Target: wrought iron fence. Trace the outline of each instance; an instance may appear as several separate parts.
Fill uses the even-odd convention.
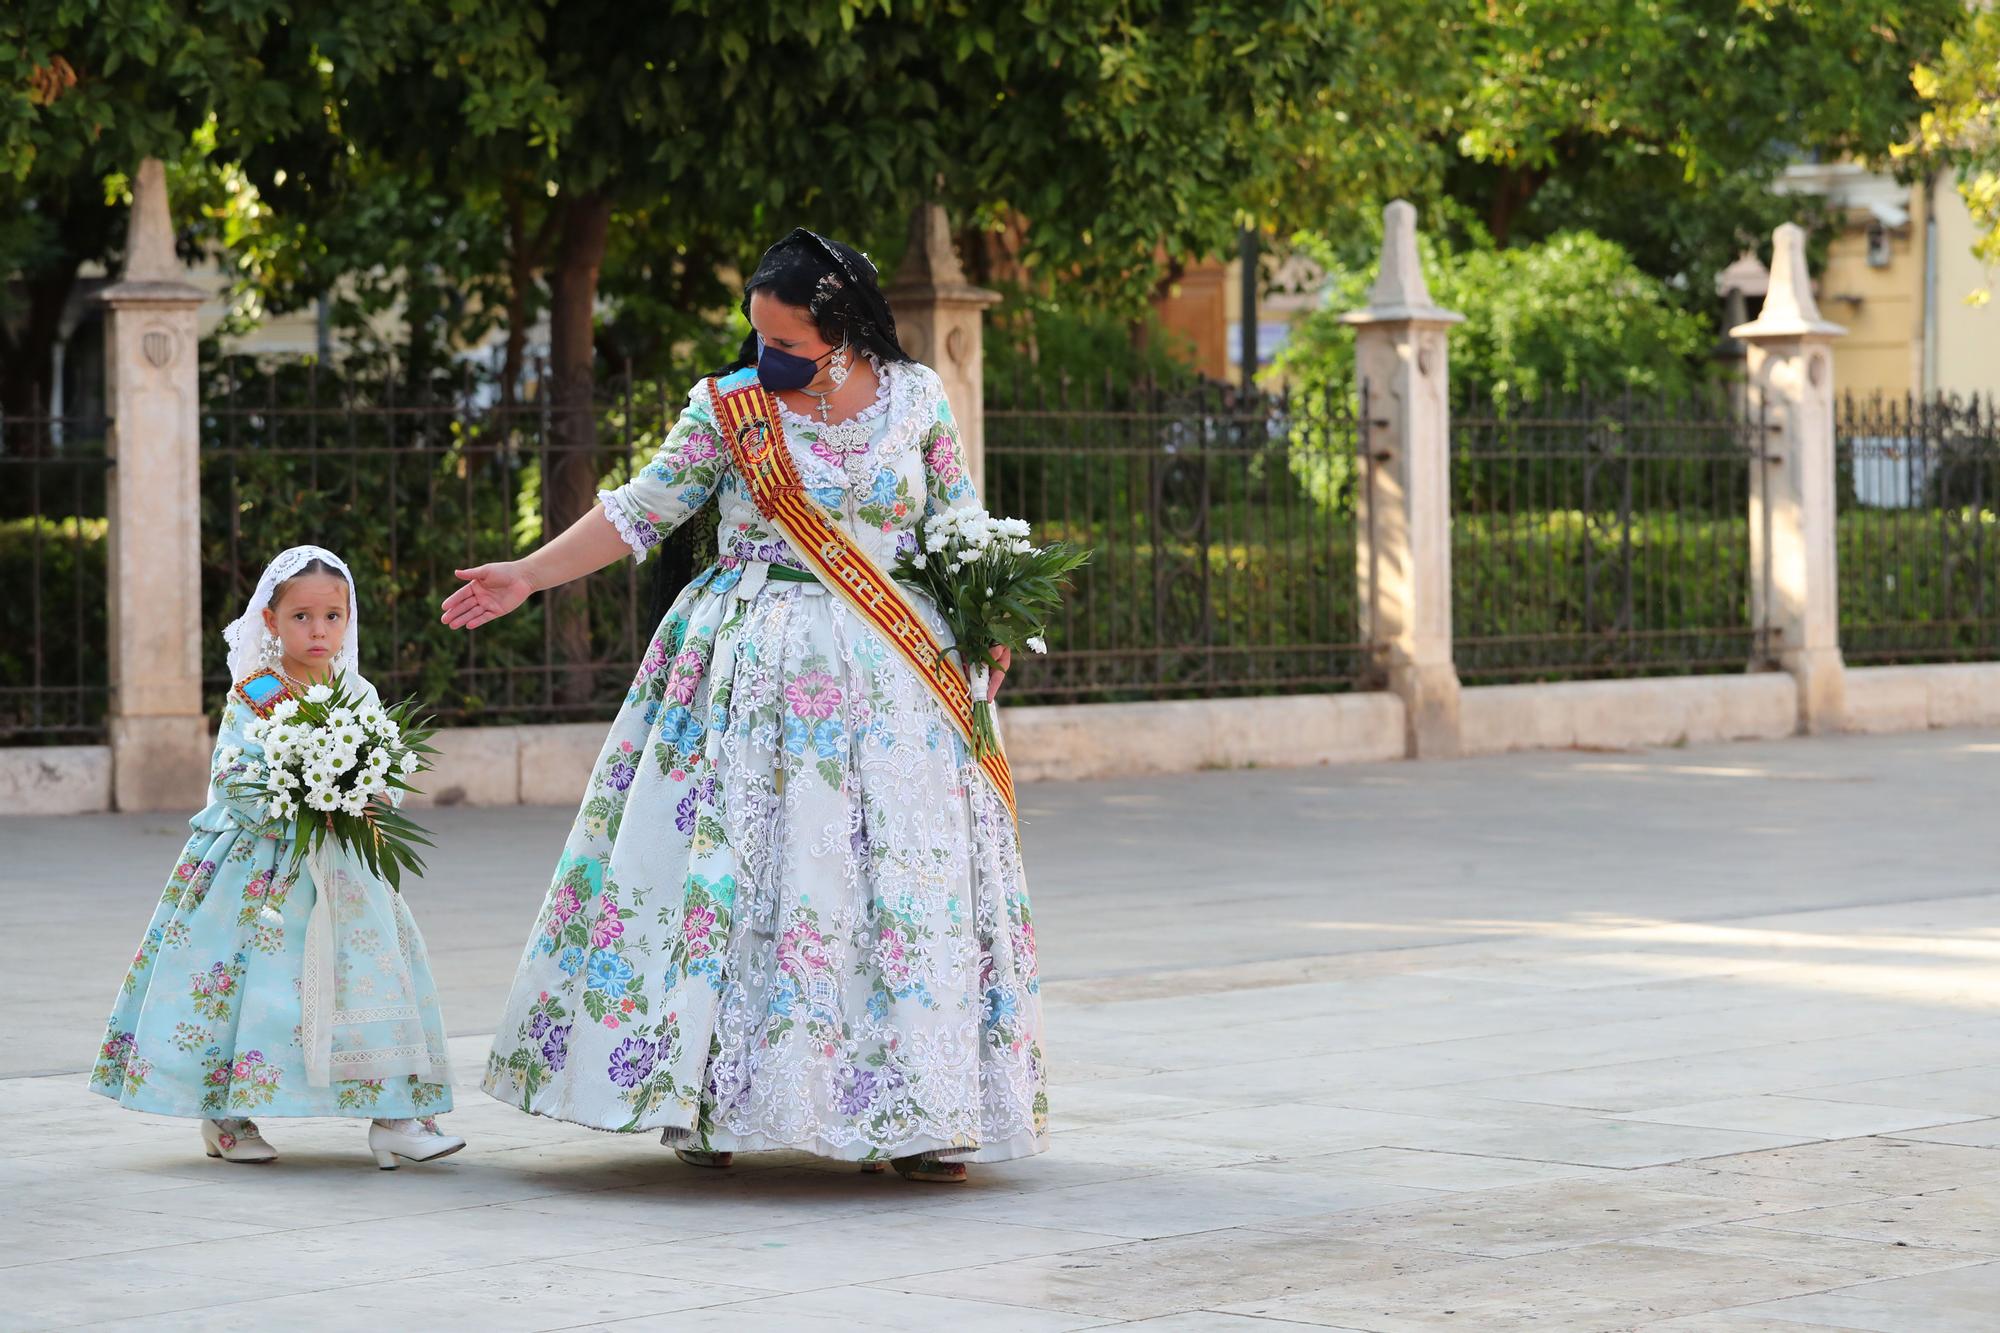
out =
[[[1452,415],[1453,604],[1456,662],[1467,681],[1526,680],[1732,670],[1769,659],[1770,647],[1751,617],[1750,488],[1762,484],[1766,467],[1763,423],[1742,413],[1720,389],[1690,401],[1667,401],[1631,395],[1538,402],[1492,400],[1463,403]]]
[[[1007,694],[1016,704],[1216,696],[1354,687],[1368,670],[1357,610],[1353,485],[1359,468],[1355,414],[1345,396],[1248,397],[1220,387],[1107,387],[996,393],[985,414],[985,500],[991,511],[1029,520],[1040,538],[1067,540],[1094,549],[1050,634],[1049,654],[1017,663]]]
[[[101,742],[109,703],[105,552],[108,462],[105,420],[45,415],[0,417],[0,589],[0,745]]]
[[[1994,399],[1944,397],[1843,400],[1837,420],[1837,554],[1842,649],[1849,661],[1886,663],[1990,659],[2000,654],[2000,436]]]
[[[205,375],[201,472],[205,630],[210,644],[245,602],[267,560],[284,547],[309,542],[333,548],[349,562],[360,585],[361,666],[385,697],[417,695],[444,721],[489,723],[573,720],[606,716],[616,707],[661,614],[659,571],[674,564],[670,550],[642,569],[629,564],[573,586],[566,600],[539,596],[505,619],[468,633],[444,628],[438,604],[456,585],[455,568],[525,555],[559,527],[551,494],[567,461],[579,460],[569,483],[593,494],[600,479],[615,485],[649,460],[684,403],[685,384],[636,380],[627,369],[600,387],[590,418],[595,439],[580,435],[539,389],[514,404],[499,401],[493,385],[468,379],[426,382],[416,392],[394,374],[336,375],[315,365],[229,360]],[[204,652],[211,704],[229,687],[217,652]],[[679,540],[690,548],[714,540],[712,515]]]

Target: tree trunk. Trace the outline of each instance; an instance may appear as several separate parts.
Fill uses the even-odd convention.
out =
[[[77,266],[74,261],[39,271],[22,284],[27,291],[26,312],[17,337],[0,328],[0,418],[26,418],[44,415],[55,400],[54,349],[60,332],[62,316],[77,277]],[[0,447],[13,456],[40,456],[47,453],[51,434],[47,426],[22,424],[8,428]]]
[[[524,204],[518,190],[510,189],[505,192],[508,237],[506,305],[503,362],[499,374],[498,409],[493,427],[484,433],[486,441],[472,452],[477,459],[505,445],[511,450],[518,433],[518,410],[529,318],[529,294],[539,262],[535,241],[529,235]]]
[[[25,312],[12,331],[0,321],[0,416],[34,416],[47,412],[55,400],[55,350],[64,316],[83,262],[105,260],[114,251],[113,240],[125,224],[128,210],[105,203],[101,179],[82,171],[56,187],[45,201],[41,229],[31,227],[27,234],[33,241],[48,241],[47,259],[25,270],[16,281],[25,294]],[[46,453],[50,434],[46,429],[10,430],[3,447],[14,455]]]
[[[427,265],[407,274],[405,292],[405,326],[406,330],[403,401],[415,405],[427,401],[430,395],[431,380],[439,359],[438,325],[443,303],[434,272]]]
[[[1500,171],[1489,206],[1488,225],[1495,244],[1503,248],[1508,245],[1512,229],[1517,218],[1548,178],[1547,172],[1536,169],[1504,167]]]
[[[544,473],[545,539],[564,530],[595,507],[601,472],[597,446],[594,395],[594,311],[611,210],[609,198],[592,192],[566,202],[551,277],[551,358],[549,391],[552,403],[552,420]],[[555,661],[569,668],[558,674],[557,701],[568,706],[587,706],[593,694],[592,649],[587,584],[582,579],[550,592],[548,609]]]

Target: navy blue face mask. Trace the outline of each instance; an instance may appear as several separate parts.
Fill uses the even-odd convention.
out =
[[[763,341],[760,334],[758,338],[757,374],[762,387],[774,392],[802,390],[817,377],[821,366],[818,359],[808,358],[773,347]]]

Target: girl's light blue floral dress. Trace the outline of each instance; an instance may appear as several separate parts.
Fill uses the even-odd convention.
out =
[[[930,1152],[975,1162],[1020,1157],[1046,1148],[1046,1083],[1032,914],[1012,819],[941,708],[900,657],[823,585],[783,577],[804,564],[756,510],[732,468],[703,383],[648,468],[600,501],[638,558],[711,498],[720,505],[720,559],[685,591],[661,625],[606,741],[500,1021],[484,1084],[489,1094],[525,1110],[611,1131],[667,1131],[670,1141],[717,1150],[799,1149],[830,1158],[865,1159]],[[939,378],[919,364],[881,366],[878,402],[854,421],[825,425],[787,412],[785,436],[811,496],[884,569],[912,544],[922,514],[974,499]],[[914,597],[944,644],[951,638],[929,605]]]
[[[296,824],[265,819],[249,803],[227,794],[224,757],[233,746],[248,761],[262,754],[242,733],[255,714],[239,689],[232,692],[222,718],[207,806],[190,821],[192,834],[169,878],[116,1001],[91,1079],[91,1089],[135,1110],[185,1117],[430,1116],[452,1107],[444,1029],[421,935],[401,895],[342,856],[329,900],[331,973],[312,991],[331,997],[326,1026],[331,1079],[314,1087],[307,1073],[304,988],[307,966],[306,936],[320,889],[304,869],[288,873]],[[372,701],[376,692],[364,681],[354,681]]]

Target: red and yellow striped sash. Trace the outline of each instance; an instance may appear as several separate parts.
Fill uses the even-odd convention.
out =
[[[709,382],[716,420],[722,427],[737,471],[760,514],[778,529],[827,586],[879,632],[926,684],[968,745],[972,746],[972,698],[965,673],[951,659],[894,581],[860,550],[805,492],[803,481],[786,445],[778,407],[762,385],[754,381],[726,392],[714,381]],[[979,763],[1012,814],[1016,813],[1014,785],[1005,755],[996,752]]]

